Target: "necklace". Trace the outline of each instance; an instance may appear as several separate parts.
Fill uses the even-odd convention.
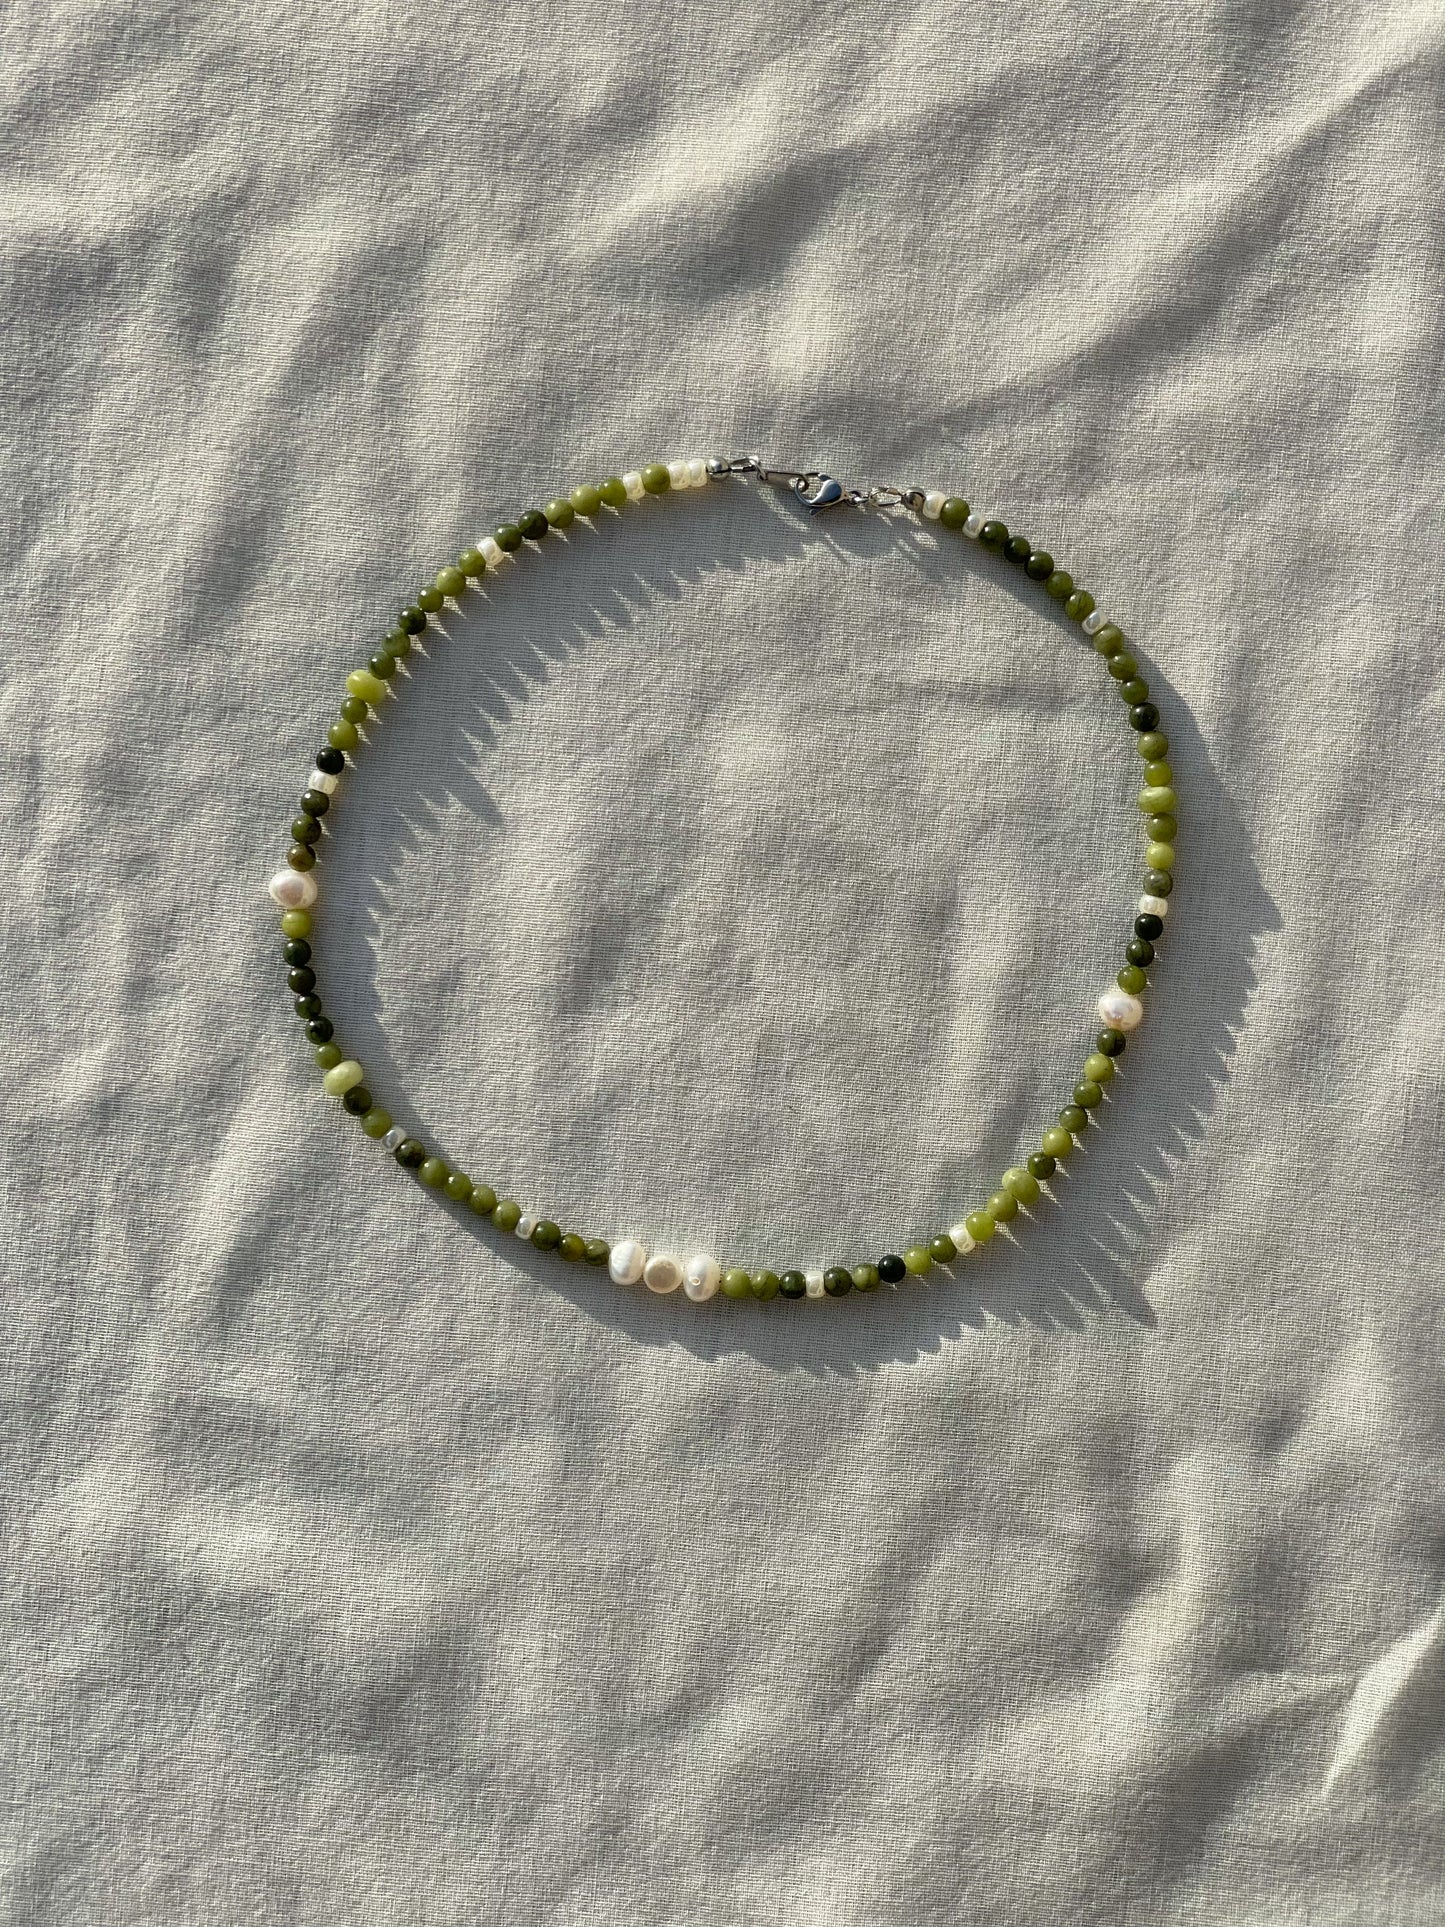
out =
[[[752,457],[657,463],[574,491],[499,526],[440,572],[399,615],[376,655],[346,678],[346,693],[301,800],[286,867],[270,881],[269,894],[280,907],[288,984],[321,1075],[322,1087],[424,1187],[566,1261],[607,1268],[615,1282],[704,1301],[719,1293],[731,1299],[821,1298],[873,1291],[963,1260],[1028,1208],[1089,1128],[1128,1039],[1144,1017],[1142,998],[1173,888],[1176,803],[1166,737],[1140,667],[1122,632],[1047,551],[943,491],[877,486],[858,491],[821,472],[769,468]],[[397,692],[397,673],[421,637],[468,593],[470,584],[505,568],[514,554],[583,518],[591,520],[733,476],[749,476],[790,490],[812,515],[838,507],[909,512],[974,541],[1031,581],[1087,634],[1117,688],[1145,768],[1138,800],[1146,834],[1143,886],[1118,979],[1096,1000],[1100,1028],[1069,1100],[1023,1162],[1004,1171],[993,1194],[947,1229],[869,1262],[750,1272],[700,1252],[684,1258],[648,1249],[631,1234],[612,1241],[569,1230],[474,1179],[396,1123],[367,1087],[363,1066],[342,1051],[320,1000],[309,939],[318,892],[315,871],[343,774],[362,746],[364,727]]]

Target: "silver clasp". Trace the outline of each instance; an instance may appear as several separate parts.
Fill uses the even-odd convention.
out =
[[[771,468],[754,456],[736,458],[712,458],[707,465],[709,473],[717,478],[731,474],[754,475],[761,481],[786,488],[813,514],[841,503],[857,507],[884,509],[903,507],[915,512],[921,509],[924,498],[923,489],[874,485],[865,490],[847,487],[826,472]]]

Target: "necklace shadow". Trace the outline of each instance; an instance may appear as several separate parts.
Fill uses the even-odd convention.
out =
[[[827,1377],[856,1375],[888,1363],[915,1361],[971,1334],[1081,1333],[1102,1320],[1143,1337],[1158,1324],[1145,1290],[1156,1196],[1216,1119],[1255,987],[1258,941],[1282,923],[1253,862],[1248,834],[1183,702],[1155,666],[1145,664],[1151,683],[1164,699],[1171,758],[1190,803],[1190,876],[1168,934],[1188,965],[1187,987],[1166,970],[1150,991],[1151,1021],[1133,1037],[1118,1081],[1119,1124],[1092,1130],[1035,1204],[982,1251],[921,1281],[820,1303],[691,1302],[613,1285],[605,1270],[561,1263],[413,1184],[399,1187],[405,1209],[445,1212],[485,1269],[503,1266],[639,1343],[678,1348],[704,1361],[745,1355],[771,1368]],[[441,1142],[414,1106],[407,1071],[394,1057],[380,1011],[376,949],[411,862],[455,804],[495,831],[503,821],[481,775],[519,709],[578,653],[633,625],[633,610],[663,601],[685,605],[707,577],[791,560],[821,541],[850,562],[892,553],[939,586],[972,576],[1015,598],[1073,649],[1088,645],[1078,628],[993,557],[910,519],[838,511],[805,519],[793,504],[729,488],[723,502],[679,537],[669,506],[622,532],[613,516],[549,537],[547,558],[527,552],[447,619],[440,654],[371,733],[365,779],[346,800],[344,834],[327,842],[327,894],[362,911],[347,935],[324,928],[318,938],[323,983],[335,986],[349,1047],[365,1064],[397,1121],[429,1143]],[[532,569],[555,571],[543,627],[527,604]],[[465,660],[465,675],[444,661],[453,651]]]

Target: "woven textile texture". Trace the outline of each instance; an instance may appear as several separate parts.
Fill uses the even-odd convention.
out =
[[[1445,1919],[1445,1408],[1442,1404],[1441,598],[1445,19],[1436,0],[1063,0],[1059,6],[356,5],[11,3],[0,15],[0,551],[7,588],[0,766],[11,873],[3,1079],[4,1487],[0,1921],[25,1927],[1436,1927]],[[267,880],[344,682],[424,579],[509,513],[650,458],[752,453],[858,483],[945,485],[1047,545],[1134,639],[1164,713],[1181,798],[1180,883],[1140,1030],[1096,1130],[1019,1232],[929,1283],[834,1303],[694,1304],[623,1289],[437,1205],[322,1094],[285,991]],[[468,603],[388,707],[331,818],[315,947],[328,1007],[382,1102],[466,1169],[572,1226],[757,1266],[874,1258],[971,1210],[1067,1100],[1139,894],[1138,762],[1110,683],[1075,627],[975,547],[904,515],[806,514],[784,493],[733,480],[573,528]]]

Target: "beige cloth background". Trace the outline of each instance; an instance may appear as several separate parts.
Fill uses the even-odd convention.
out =
[[[14,0],[3,18],[4,537],[11,589],[1,754],[11,857],[5,1080],[5,1920],[19,1927],[462,1927],[462,1922],[819,1927],[1430,1927],[1444,1918],[1445,1659],[1439,1108],[1442,16],[1427,0],[962,7],[46,6]],[[423,575],[528,501],[651,456],[752,450],[861,481],[947,483],[1050,544],[1139,640],[1164,704],[1185,803],[1182,883],[1149,1015],[1103,1129],[1026,1234],[950,1283],[819,1308],[641,1301],[449,1217],[321,1099],[287,1008],[263,886],[341,680]],[[1130,913],[1135,761],[1094,658],[961,545],[881,517],[808,522],[788,500],[737,484],[664,503],[527,563],[437,652],[387,719],[337,815],[318,945],[329,1000],[379,1094],[470,1166],[586,1227],[763,1261],[874,1253],[966,1209],[1062,1101]]]

